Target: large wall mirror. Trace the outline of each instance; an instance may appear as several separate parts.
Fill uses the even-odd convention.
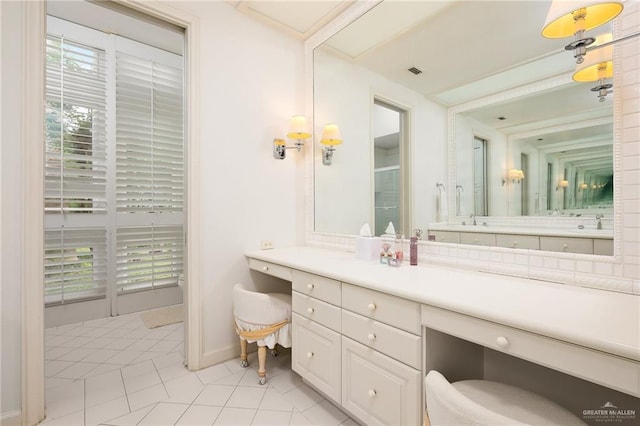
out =
[[[376,201],[376,168],[375,100],[382,99],[405,110],[405,137],[400,146],[406,156],[399,163],[404,175],[400,208],[405,210],[399,231],[407,235],[414,228],[426,229],[435,222],[458,224],[475,214],[499,224],[501,217],[512,226],[526,226],[535,216],[537,226],[562,229],[566,222],[563,218],[584,217],[584,226],[596,228],[596,215],[604,215],[611,237],[613,218],[613,92],[600,102],[590,83],[576,83],[571,79],[576,63],[563,46],[571,40],[542,38],[541,33],[551,1],[478,1],[381,2],[313,49],[313,100],[315,134],[319,134],[324,123],[338,123],[344,143],[337,148],[332,166],[324,166],[320,160],[314,160],[314,232],[355,235],[362,224],[380,221]],[[598,34],[611,31],[611,25],[593,30]]]

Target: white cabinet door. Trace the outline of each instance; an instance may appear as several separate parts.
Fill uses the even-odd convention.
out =
[[[416,370],[362,345],[348,338],[342,337],[342,362],[343,368],[342,391],[342,406],[358,417],[361,422],[368,425],[376,424],[393,425],[417,425],[421,423],[421,403],[422,399],[420,371]]]
[[[292,324],[292,369],[314,386],[339,404],[341,399],[341,359],[340,355],[341,343],[339,334],[301,316],[294,312]]]

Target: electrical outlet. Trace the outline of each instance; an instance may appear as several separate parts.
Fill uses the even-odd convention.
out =
[[[274,245],[272,240],[261,240],[260,246],[262,250],[273,249]]]

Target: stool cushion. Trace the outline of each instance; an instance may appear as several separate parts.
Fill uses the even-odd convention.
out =
[[[482,380],[469,380],[457,382],[450,384],[439,372],[432,370],[428,374],[425,380],[427,410],[432,426],[447,425],[484,425],[488,426],[501,425],[556,425],[560,426],[571,425],[586,425],[579,418],[557,404],[534,393],[512,386],[501,383]]]

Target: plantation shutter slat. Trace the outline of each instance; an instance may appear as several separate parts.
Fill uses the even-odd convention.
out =
[[[79,213],[104,213],[106,209],[106,62],[104,51],[54,35],[48,35],[46,46],[47,61],[46,84],[46,121],[45,125],[46,139],[45,164],[45,212],[50,213],[74,212]]]
[[[62,229],[45,231],[44,279],[45,303],[53,303],[57,304],[100,297],[105,297],[107,284],[107,251],[106,232],[105,228],[93,229]]]
[[[117,234],[116,264],[117,274],[117,286],[119,292],[126,292],[177,284],[178,277],[183,271],[183,229],[182,225],[164,226],[119,227]]]
[[[182,211],[184,186],[183,125],[183,93],[182,70],[178,69],[123,53],[117,51],[116,62],[116,140],[116,160],[117,164],[116,181],[116,194],[117,212],[122,213],[139,213],[144,211],[157,213]]]

